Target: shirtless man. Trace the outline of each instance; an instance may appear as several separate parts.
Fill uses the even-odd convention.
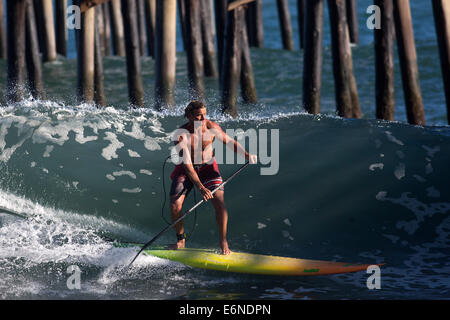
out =
[[[182,206],[186,196],[194,186],[199,190],[202,196],[205,201],[211,200],[215,210],[217,224],[219,228],[220,245],[223,255],[231,254],[226,238],[228,215],[224,200],[224,191],[223,186],[212,195],[212,191],[220,185],[223,181],[217,164],[214,158],[212,142],[216,138],[226,144],[245,157],[249,162],[253,164],[257,162],[257,156],[249,154],[238,142],[226,135],[218,124],[210,120],[206,119],[206,108],[203,103],[196,101],[191,101],[185,109],[185,116],[189,121],[179,128],[185,130],[185,134],[180,134],[176,143],[182,157],[183,161],[177,165],[171,175],[172,183],[170,193],[170,204],[172,221],[176,220],[181,214]],[[177,242],[169,247],[169,249],[185,248],[185,237],[183,225],[183,219],[175,225]]]

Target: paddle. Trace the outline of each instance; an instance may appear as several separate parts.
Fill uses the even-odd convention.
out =
[[[175,226],[177,223],[183,219],[190,213],[194,210],[204,202],[205,202],[203,198],[201,201],[200,201],[191,208],[185,212],[178,218],[160,232],[143,246],[133,259],[128,266],[128,269],[140,254],[143,251],[152,244],[163,234],[168,230]],[[248,166],[249,162],[247,161],[244,165],[235,172],[211,192],[213,194],[238,174],[246,167]]]

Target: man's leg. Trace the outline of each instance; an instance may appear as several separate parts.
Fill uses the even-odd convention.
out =
[[[215,210],[216,216],[216,220],[218,225],[219,231],[219,236],[220,246],[222,250],[222,254],[226,255],[231,253],[230,248],[229,250],[228,243],[226,237],[227,231],[228,213],[225,206],[224,197],[224,190],[217,190],[214,194],[214,198],[211,200]]]
[[[178,196],[173,194],[170,198],[171,219],[174,221],[180,217],[183,203],[185,198],[185,194],[183,194]],[[185,239],[181,239],[183,240],[179,240],[174,244],[170,245],[169,248],[171,250],[185,247]],[[184,231],[183,220],[182,220],[175,224],[176,235],[177,234],[184,234]]]
[[[192,184],[188,178],[184,175],[177,175],[173,180],[171,185],[170,196],[170,200],[171,218],[173,222],[180,217],[184,200],[185,200],[186,196],[192,188]],[[169,247],[169,249],[176,249],[185,247],[185,239],[177,239],[177,242]],[[180,220],[175,226],[176,233],[177,235],[184,234],[183,221],[184,220]]]

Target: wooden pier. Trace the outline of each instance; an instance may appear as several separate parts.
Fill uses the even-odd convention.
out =
[[[258,99],[251,56],[251,48],[262,48],[264,44],[263,0],[73,0],[73,5],[79,7],[81,26],[76,32],[77,64],[78,71],[77,94],[80,102],[93,103],[100,107],[108,105],[105,93],[103,57],[111,55],[123,57],[126,63],[129,104],[134,107],[153,107],[159,110],[173,107],[176,103],[174,95],[176,83],[176,24],[180,23],[183,48],[186,52],[190,98],[205,100],[205,77],[217,80],[222,111],[234,117],[238,117],[238,97],[242,97],[243,103],[254,104]],[[297,70],[303,76],[302,105],[311,115],[320,113],[322,83],[324,23],[330,23],[333,71],[335,84],[336,114],[346,118],[361,118],[357,81],[354,74],[352,48],[359,44],[357,0],[296,0],[296,8],[290,8],[288,0],[274,0],[278,14],[280,30],[280,42],[283,49],[303,54],[303,70]],[[41,64],[67,58],[68,27],[68,0],[6,0],[6,8],[0,0],[0,59],[7,59],[7,100],[17,102],[29,94],[38,99],[46,99]],[[380,28],[373,29],[374,37],[375,118],[391,121],[395,120],[394,77],[395,71],[394,54],[397,49],[408,123],[416,125],[425,125],[425,113],[419,79],[418,62],[409,0],[374,0],[373,4],[380,9]],[[444,87],[443,98],[446,102],[448,121],[450,125],[450,0],[430,0],[433,11]],[[141,60],[143,56],[151,57],[155,65],[155,80],[153,84],[143,83]],[[145,104],[144,91],[149,85],[154,86],[154,106]],[[292,23],[298,23],[299,52],[294,48]],[[330,17],[324,17],[325,4]]]

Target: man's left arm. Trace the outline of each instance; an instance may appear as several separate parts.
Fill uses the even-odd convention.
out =
[[[234,139],[228,136],[216,122],[210,121],[211,130],[215,133],[213,134],[228,147],[232,149],[237,153],[241,155],[246,159],[252,164],[256,164],[257,162],[257,156],[249,153],[243,148],[241,144]]]

